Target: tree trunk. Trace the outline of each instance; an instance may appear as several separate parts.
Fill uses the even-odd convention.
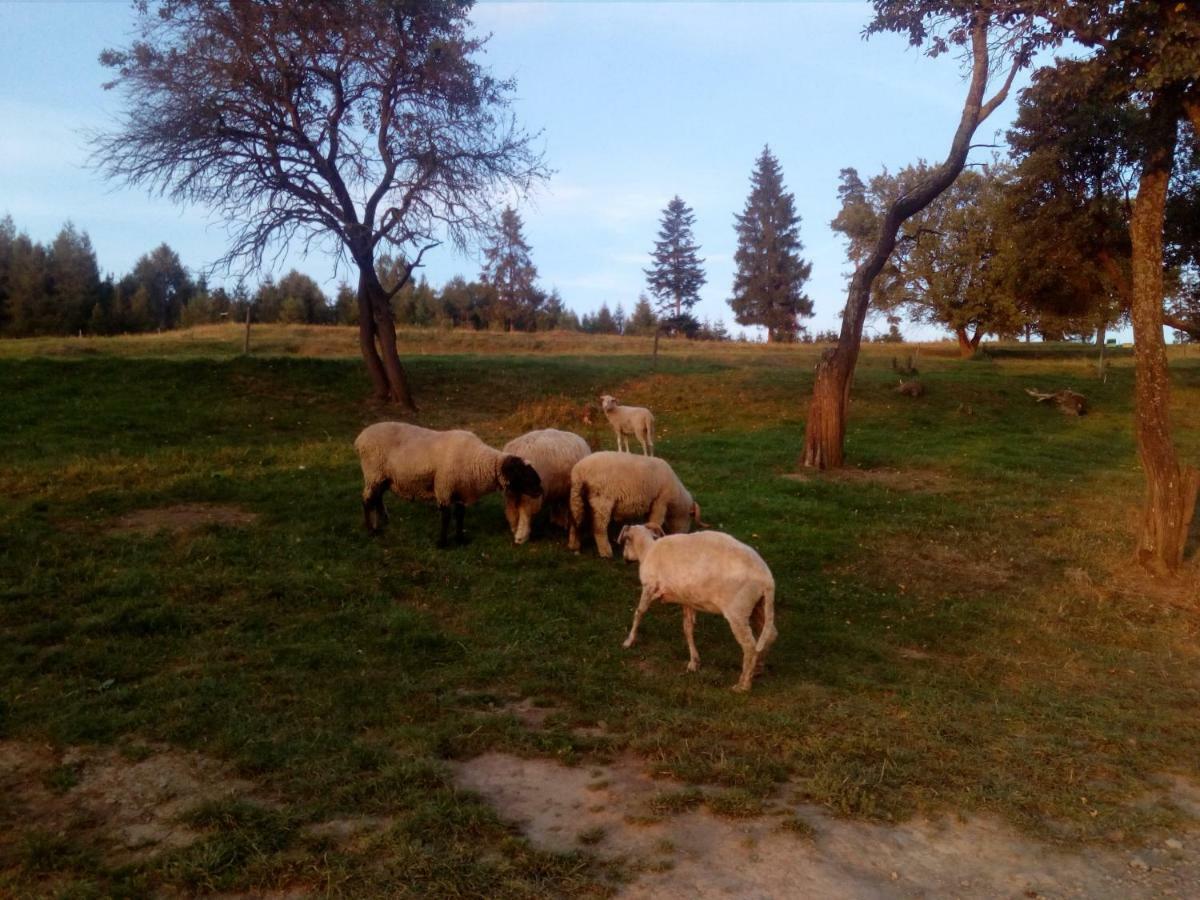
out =
[[[1098,376],[1101,380],[1105,380],[1105,361],[1106,339],[1106,323],[1102,321],[1097,328],[1097,335],[1096,339],[1098,348]]]
[[[251,320],[252,306],[247,302],[245,325],[243,351],[243,355],[249,355],[250,351],[250,342]]]
[[[1171,436],[1169,416],[1170,381],[1163,331],[1163,232],[1165,205],[1176,142],[1177,121],[1181,112],[1179,101],[1160,94],[1150,102],[1150,124],[1130,226],[1132,257],[1132,314],[1135,360],[1135,420],[1139,455],[1146,477],[1146,491],[1135,559],[1156,575],[1172,574],[1181,564],[1200,482],[1200,471],[1181,465]]]
[[[965,165],[971,138],[979,124],[1001,103],[1007,94],[1018,67],[1015,62],[1000,90],[986,104],[983,99],[987,84],[989,59],[986,12],[977,13],[971,29],[973,65],[970,84],[960,120],[947,159],[928,176],[894,201],[886,212],[873,248],[854,273],[848,293],[838,345],[824,355],[818,364],[806,427],[801,464],[806,467],[835,468],[844,465],[844,441],[851,380],[859,352],[864,321],[869,305],[871,286],[895,247],[897,234],[904,221],[922,210],[952,184]]]
[[[966,327],[957,327],[955,333],[958,341],[960,356],[962,358],[971,358],[977,350],[980,344],[983,332],[981,328],[977,328],[974,336],[969,336]]]
[[[360,273],[358,295],[360,348],[374,387],[376,399],[393,402],[406,412],[416,412],[416,406],[412,396],[405,370],[397,355],[395,324],[387,294],[378,279],[372,263],[359,265]]]

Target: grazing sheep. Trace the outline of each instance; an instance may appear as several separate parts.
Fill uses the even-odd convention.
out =
[[[602,395],[600,399],[603,410],[617,436],[618,451],[629,452],[628,435],[633,435],[640,441],[644,455],[654,456],[653,434],[654,426],[654,418],[650,410],[643,407],[624,406],[618,405],[616,399],[610,395]]]
[[[364,478],[363,507],[366,528],[376,534],[388,520],[382,496],[389,488],[399,496],[414,500],[435,500],[441,513],[441,528],[437,546],[446,547],[451,510],[453,506],[458,542],[464,541],[463,524],[466,506],[473,504],[483,495],[499,489],[530,497],[541,496],[542,486],[536,469],[520,457],[498,451],[486,445],[472,432],[459,430],[436,431],[398,422],[380,422],[364,429],[355,440],[354,446],[359,456]]]
[[[569,549],[578,551],[580,547],[580,529],[584,528],[590,511],[593,533],[600,557],[612,558],[612,550],[608,537],[609,522],[627,522],[645,519],[671,533],[687,532],[691,519],[702,526],[699,507],[668,464],[662,459],[644,456],[640,459],[628,453],[604,451],[591,454],[575,465],[571,474]]]
[[[767,565],[755,550],[724,533],[712,532],[664,536],[658,527],[636,525],[623,528],[618,539],[627,561],[639,561],[639,576],[643,589],[624,648],[633,646],[642,617],[656,600],[679,604],[683,610],[683,628],[690,655],[687,671],[697,671],[700,659],[694,640],[696,611],[720,614],[726,619],[743,651],[743,663],[740,677],[733,690],[742,692],[750,690],[753,675],[761,673],[767,652],[778,635],[774,623],[775,582]],[[759,632],[756,640],[752,626]]]
[[[570,477],[573,466],[592,451],[585,439],[573,433],[552,429],[544,429],[529,432],[511,441],[503,447],[503,452],[523,458],[535,468],[540,478],[543,492],[541,496],[522,495],[511,488],[505,490],[506,516],[517,544],[523,544],[529,539],[532,520],[544,506],[548,510],[551,521],[565,529],[569,526],[567,509],[570,492]]]

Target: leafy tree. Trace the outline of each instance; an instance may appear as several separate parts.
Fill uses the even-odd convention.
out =
[[[101,281],[97,259],[87,232],[79,232],[69,221],[62,228],[49,248],[46,260],[46,291],[47,304],[44,312],[39,318],[38,330],[44,333],[75,333],[83,329],[90,319],[92,309],[100,300]]]
[[[960,120],[945,160],[888,206],[872,239],[864,243],[862,254],[850,282],[838,345],[823,355],[818,363],[807,421],[801,464],[816,468],[839,467],[844,464],[844,441],[851,380],[857,360],[874,282],[895,249],[900,225],[927,206],[952,183],[965,166],[974,131],[1006,97],[1016,73],[1028,60],[1038,38],[1034,20],[1021,4],[968,2],[964,0],[874,0],[875,18],[867,29],[867,35],[890,31],[907,34],[912,45],[925,47],[929,56],[957,50],[970,59],[971,74]],[[992,63],[998,59],[1009,62],[1009,72],[991,98],[985,99]]]
[[[743,212],[735,217],[738,246],[734,258],[737,268],[730,305],[740,325],[758,325],[767,329],[768,341],[795,341],[799,328],[798,318],[812,316],[812,301],[803,292],[803,286],[811,274],[811,265],[799,256],[803,247],[799,235],[800,216],[795,212],[794,195],[785,191],[780,165],[767,146],[763,148],[751,177],[751,191]]]
[[[1200,132],[1200,84],[1196,62],[1200,57],[1200,11],[1194,3],[1154,0],[1101,4],[1043,0],[1034,5],[1050,24],[1054,39],[1073,42],[1087,52],[1067,87],[1086,83],[1091,94],[1117,106],[1132,100],[1144,113],[1144,125],[1138,129],[1136,193],[1129,218],[1130,256],[1130,300],[1135,359],[1135,420],[1138,449],[1147,485],[1136,555],[1143,565],[1156,574],[1171,574],[1181,565],[1200,485],[1200,470],[1181,463],[1172,435],[1170,412],[1170,380],[1164,342],[1164,300],[1166,296],[1164,238],[1170,185],[1179,155],[1181,137],[1194,148]]]
[[[314,324],[322,324],[328,320],[329,308],[328,301],[320,287],[311,277],[293,269],[280,279],[277,286],[280,298],[280,321]]]
[[[478,331],[487,327],[489,311],[494,307],[494,289],[489,285],[477,282],[467,282],[461,277],[456,277],[443,286],[440,296],[444,319],[448,321],[454,326],[468,326]]]
[[[872,306],[889,314],[904,309],[914,321],[940,325],[955,334],[963,357],[972,356],[985,333],[1007,335],[1019,332],[1024,317],[1010,287],[1005,260],[1009,229],[1002,185],[1005,168],[986,167],[981,171],[964,171],[947,190],[901,226],[895,250],[877,277],[872,293]],[[929,167],[923,162],[892,175],[885,173],[842,193],[846,204],[832,224],[833,229],[847,228],[852,253],[861,234],[876,230],[887,208],[914,185],[929,177]],[[843,169],[843,186],[856,184],[857,173]]]
[[[181,310],[190,298],[194,290],[194,285],[178,254],[164,243],[138,259],[130,275],[133,291],[144,290],[145,296],[139,304],[143,304],[152,324],[160,330],[170,329],[178,323]]]
[[[334,303],[334,320],[337,325],[358,325],[358,309],[356,292],[345,282],[340,282],[338,287]]]
[[[484,249],[485,264],[479,279],[494,288],[496,308],[492,319],[503,323],[504,331],[525,330],[533,326],[539,306],[544,297],[536,288],[537,270],[531,259],[531,247],[524,239],[521,218],[513,208],[507,206],[502,213],[489,243]]]
[[[1115,103],[1090,89],[1087,65],[1078,61],[1060,60],[1056,66],[1036,70],[1031,85],[1020,93],[1018,115],[1007,136],[1016,167],[1006,189],[1010,229],[1015,259],[1010,268],[1013,292],[1023,300],[1043,333],[1059,330],[1096,330],[1100,342],[1106,330],[1127,316],[1130,304],[1129,196],[1136,176],[1136,134],[1144,114],[1131,102]],[[1040,265],[1022,264],[1033,257]]]
[[[547,169],[509,113],[514,82],[492,78],[476,61],[486,40],[470,35],[469,0],[381,0],[343,3],[213,2],[206,0],[138,0],[134,41],[100,55],[127,99],[120,125],[94,139],[95,164],[110,178],[164,192],[175,201],[204,204],[229,224],[230,247],[222,262],[257,265],[269,249],[298,240],[305,247],[322,243],[349,257],[359,273],[360,346],[378,396],[415,409],[405,372],[398,358],[389,294],[376,277],[374,259],[383,248],[405,255],[408,278],[427,252],[445,238],[462,247],[491,221],[495,198],[504,192],[523,194]]]
[[[649,291],[656,298],[660,314],[678,319],[689,312],[699,299],[699,290],[707,281],[702,267],[703,259],[698,258],[699,245],[695,243],[692,228],[695,222],[694,212],[677,194],[664,210],[660,228],[653,253],[651,267],[645,270]]]

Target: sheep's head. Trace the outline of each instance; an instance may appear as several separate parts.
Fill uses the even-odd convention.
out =
[[[501,463],[498,478],[500,486],[504,491],[513,493],[521,496],[536,497],[542,496],[543,490],[540,477],[534,467],[526,460],[514,455],[506,455]]]
[[[657,525],[653,524],[624,526],[618,537],[618,544],[623,547],[623,558],[627,563],[640,560],[644,554],[646,548],[655,540],[664,536],[664,531]]]
[[[603,410],[607,412],[613,409],[617,406],[616,398],[610,395],[602,395],[599,399]]]

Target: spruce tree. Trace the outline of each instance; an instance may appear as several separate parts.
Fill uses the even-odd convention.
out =
[[[505,331],[518,330],[531,326],[543,296],[536,288],[537,270],[531,260],[531,248],[522,235],[522,221],[514,209],[506,207],[502,213],[491,242],[484,250],[485,263],[481,276],[482,281],[494,288],[496,295],[496,319],[502,319]]]
[[[799,257],[803,246],[799,237],[800,216],[795,212],[794,195],[785,191],[780,165],[767,146],[763,148],[751,177],[751,190],[743,213],[735,216],[738,247],[734,259],[737,266],[730,305],[739,324],[766,327],[769,341],[794,341],[800,328],[798,318],[813,315],[812,301],[802,290],[811,272],[811,264]]]
[[[645,272],[650,293],[656,298],[659,311],[666,317],[679,321],[699,300],[699,290],[707,281],[702,267],[703,259],[698,258],[699,245],[695,243],[692,230],[695,220],[694,213],[677,194],[665,209],[652,257],[654,262]]]

